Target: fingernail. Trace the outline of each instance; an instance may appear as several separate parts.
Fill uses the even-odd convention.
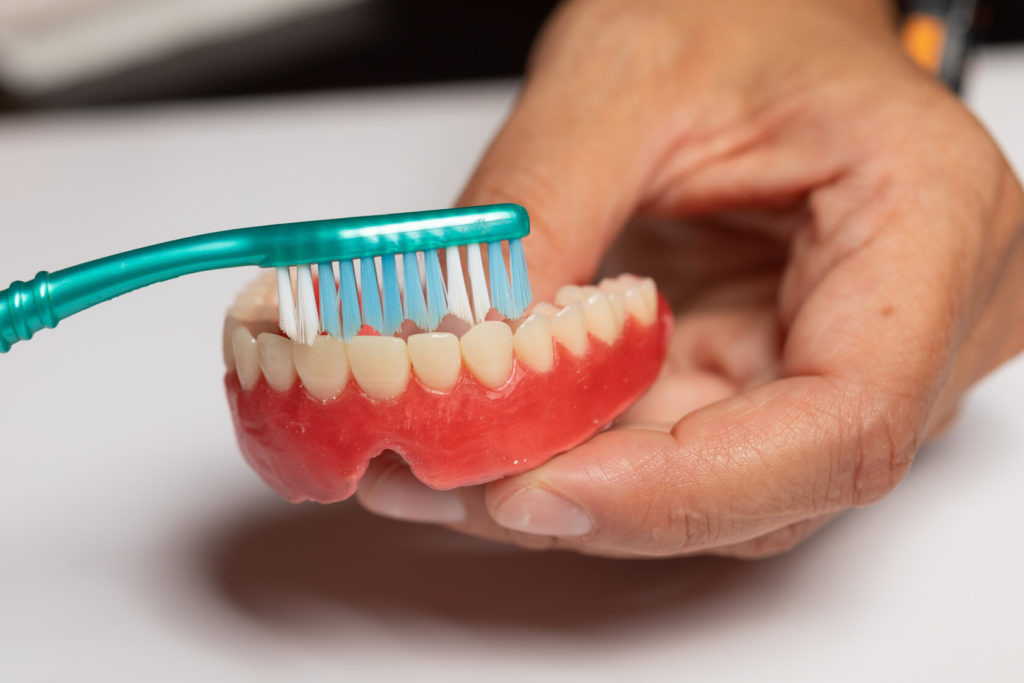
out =
[[[506,528],[533,534],[569,537],[583,536],[591,531],[593,523],[590,517],[584,510],[561,497],[541,488],[527,488],[513,494],[499,505],[494,512],[493,517],[498,524]]]
[[[459,495],[454,491],[441,491],[429,488],[418,480],[407,468],[402,467],[385,474],[360,500],[364,507],[377,514],[407,521],[435,523],[456,523],[465,520],[466,512]]]

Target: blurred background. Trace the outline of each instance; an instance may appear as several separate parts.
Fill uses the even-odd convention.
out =
[[[0,4],[0,112],[158,100],[475,79],[521,74],[529,44],[556,2],[546,0],[208,0],[3,0]],[[985,8],[980,22],[986,42],[1003,42],[1024,38],[1024,1],[1004,0]]]

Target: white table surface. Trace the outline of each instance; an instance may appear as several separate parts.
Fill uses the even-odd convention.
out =
[[[953,433],[921,453],[909,477],[884,502],[844,516],[812,541],[786,556],[754,564],[710,559],[628,562],[519,551],[461,538],[434,528],[373,519],[352,504],[291,506],[275,497],[242,462],[235,445],[221,385],[220,316],[248,272],[223,272],[186,278],[111,302],[68,320],[0,358],[0,681],[283,681],[288,680],[519,681],[526,675],[566,681],[681,680],[1024,680],[1024,536],[1020,529],[1024,472],[1024,357],[1004,367],[973,392]],[[124,249],[205,230],[286,220],[441,206],[450,202],[511,100],[512,85],[429,88],[0,119],[0,277],[6,282]],[[974,70],[971,100],[1021,169],[1024,157],[1024,51],[985,54]]]

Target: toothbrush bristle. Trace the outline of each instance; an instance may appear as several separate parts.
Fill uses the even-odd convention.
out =
[[[297,266],[298,324],[298,342],[311,346],[320,332],[319,317],[310,264]]]
[[[362,325],[360,310],[359,291],[356,279],[356,271],[352,259],[339,262],[340,290],[340,295],[342,310],[343,330],[342,334],[346,341],[350,341],[358,332]]]
[[[296,338],[298,329],[295,304],[293,295],[290,271],[289,267],[278,267],[276,271],[278,296],[279,326],[286,336],[292,339]]]
[[[447,288],[447,309],[454,315],[468,324],[473,325],[474,321],[460,255],[459,248],[455,246],[445,248],[446,270],[448,279]]]
[[[338,293],[332,262],[324,262],[317,264],[318,283],[320,300],[320,317],[322,329],[330,335],[336,337],[341,336],[342,330],[340,317]]]
[[[466,247],[474,316],[474,322],[479,323],[484,321],[491,307],[490,297],[487,287],[487,277],[482,262],[482,258],[479,244],[470,244]]]
[[[382,302],[383,306],[383,329],[378,330],[385,335],[392,335],[400,329],[403,318],[401,297],[395,255],[388,254],[381,257],[382,270],[381,277]]]
[[[524,252],[521,239],[515,239],[509,241],[509,262],[511,274],[512,299],[513,313],[512,318],[517,318],[523,314],[531,303],[533,299]]]
[[[519,317],[513,314],[512,297],[510,286],[500,242],[493,242],[488,244],[488,263],[489,279],[492,304],[495,309],[507,318]]]
[[[362,258],[360,262],[360,270],[361,290],[363,322],[379,332],[383,331],[383,321],[380,297],[378,289],[378,281],[375,262],[374,258]]]
[[[435,330],[447,313],[445,286],[437,250],[431,249],[424,254],[424,278],[426,283],[427,309],[427,325],[424,329]]]
[[[424,299],[424,291],[416,256],[415,254],[405,254],[402,259],[404,280],[405,318],[411,320],[421,329],[426,330],[429,326],[427,311],[427,306]]]
[[[336,262],[326,261],[310,264],[276,268],[280,328],[287,337],[301,344],[312,345],[321,332],[350,342],[366,325],[383,335],[393,335],[401,331],[405,319],[424,331],[436,331],[449,313],[471,325],[485,321],[492,307],[509,320],[520,317],[533,300],[521,239],[510,239],[508,246],[508,267],[501,241],[465,244],[465,264],[459,246],[444,247],[445,267],[443,271],[438,249],[343,260]],[[486,244],[488,261],[485,269],[481,247]],[[316,267],[317,282],[312,278]]]

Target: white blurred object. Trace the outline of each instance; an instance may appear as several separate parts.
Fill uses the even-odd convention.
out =
[[[367,0],[3,0],[0,4],[0,81],[15,94],[31,97],[137,63],[156,59],[202,44],[247,33],[280,22],[327,9],[361,4]]]

